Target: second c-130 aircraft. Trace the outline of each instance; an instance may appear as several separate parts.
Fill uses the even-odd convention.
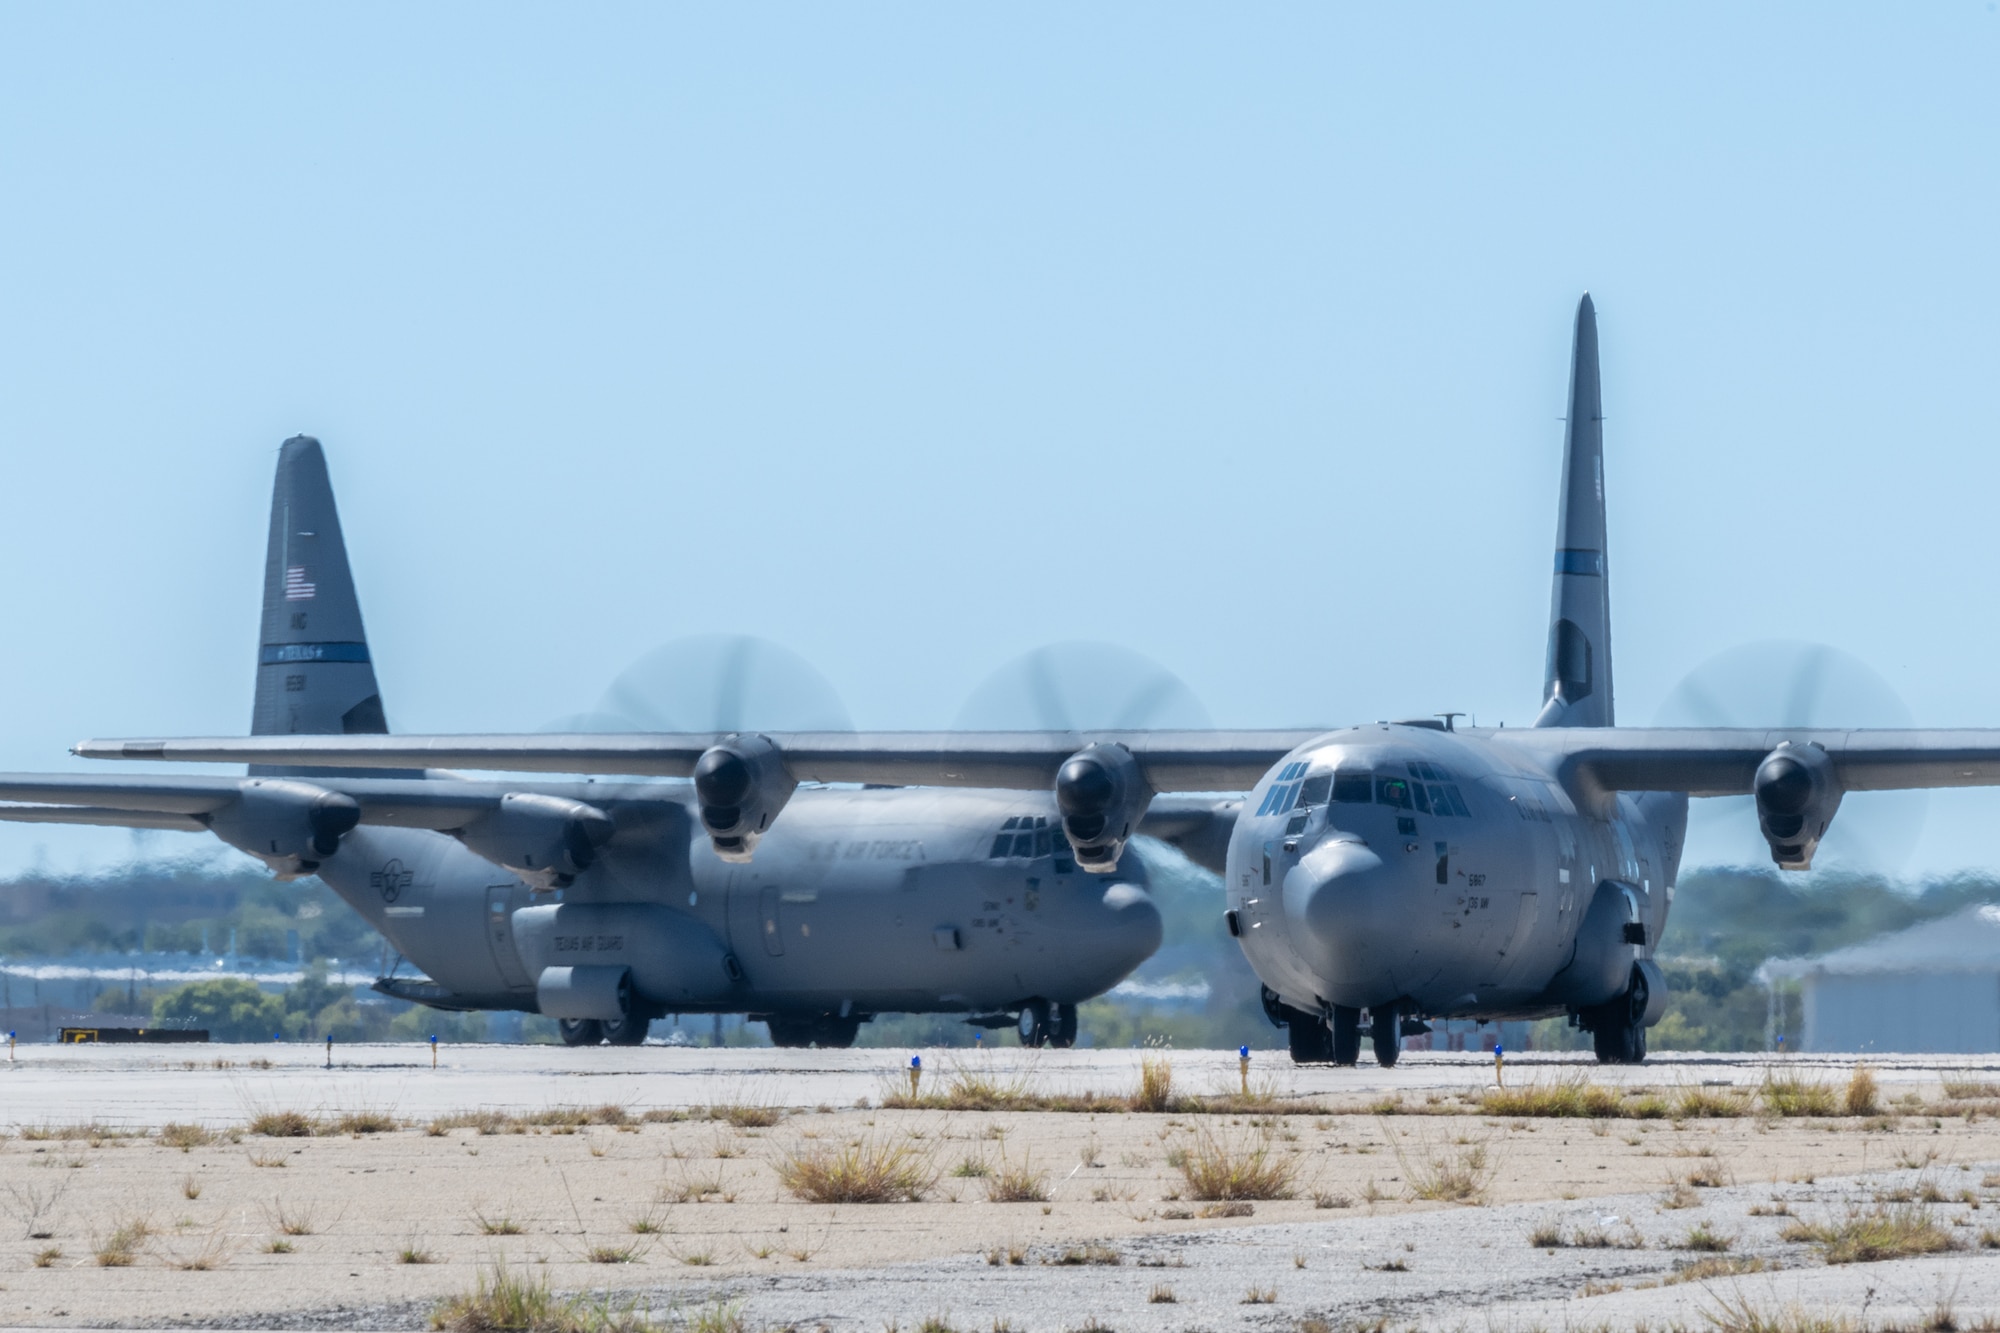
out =
[[[82,742],[75,752],[88,757],[305,766],[312,771],[422,768],[692,778],[692,813],[716,857],[753,869],[792,827],[820,827],[802,783],[1019,791],[1019,807],[992,793],[991,815],[1016,821],[1046,807],[1079,875],[1110,877],[1089,911],[1110,907],[1131,837],[1163,826],[1196,852],[1222,842],[1226,921],[1264,985],[1265,1006],[1299,1062],[1355,1063],[1365,1034],[1380,1064],[1394,1064],[1405,1032],[1426,1017],[1494,1019],[1565,1015],[1590,1034],[1601,1062],[1638,1063],[1667,996],[1654,957],[1674,894],[1690,798],[1749,794],[1776,864],[1806,869],[1847,791],[2000,784],[2000,730],[1621,729],[1614,720],[1596,313],[1587,295],[1576,314],[1543,707],[1531,728],[1481,730],[1430,720],[1328,730],[392,736],[375,734]],[[543,946],[536,989],[545,1010],[620,1024],[635,994],[654,1004],[705,965],[649,938],[642,951],[584,965]],[[396,823],[401,806],[372,807],[360,781],[299,777],[287,848],[336,847],[353,823]],[[492,823],[523,843],[506,865],[523,865],[528,831],[567,827],[586,840],[604,826],[574,809],[597,788],[493,785]],[[128,806],[169,786],[85,779],[61,794],[0,784],[0,797]],[[914,930],[885,895],[868,941],[904,958],[929,946],[929,917]],[[514,931],[545,939],[559,913],[599,909],[565,903],[544,925],[513,909]],[[730,891],[730,910],[756,929],[756,899]],[[571,821],[507,823],[509,804]],[[310,819],[321,808],[340,812],[321,836]],[[1195,793],[1248,792],[1242,804]],[[543,835],[536,856],[563,854]],[[458,834],[476,850],[476,820]]]
[[[856,790],[799,785],[780,828],[763,819],[730,837],[702,835],[716,817],[688,782],[483,782],[387,762],[361,773],[261,760],[245,777],[100,778],[64,775],[0,775],[0,819],[208,831],[286,877],[318,875],[425,975],[381,978],[376,990],[448,1010],[523,1010],[553,1016],[570,1045],[638,1044],[653,1019],[671,1013],[748,1013],[782,1046],[850,1046],[862,1023],[883,1012],[955,1012],[984,1027],[1016,1026],[1025,1044],[1069,1046],[1077,1036],[1077,1004],[1114,986],[1158,948],[1162,927],[1141,863],[1084,870],[1061,838],[1051,795],[1017,791]],[[382,737],[388,730],[321,444],[301,435],[281,446],[271,509],[252,731],[294,744],[308,734]],[[1210,801],[1154,811],[1147,831],[1191,838],[1188,850],[1220,865],[1222,839],[1201,840]],[[728,767],[705,769],[707,790],[734,779]]]

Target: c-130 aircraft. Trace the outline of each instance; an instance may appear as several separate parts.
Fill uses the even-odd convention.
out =
[[[1018,790],[1052,797],[1061,833],[1084,873],[1112,874],[1151,811],[1186,793],[1248,791],[1247,800],[1175,808],[1183,834],[1197,843],[1227,826],[1225,918],[1264,984],[1265,1004],[1299,1062],[1356,1063],[1364,1022],[1379,1064],[1396,1062],[1405,1025],[1425,1018],[1534,1018],[1567,1014],[1606,1063],[1638,1063],[1666,998],[1654,955],[1668,916],[1692,797],[1751,794],[1772,858],[1782,869],[1807,869],[1846,791],[2000,785],[2000,733],[1993,730],[1621,729],[1614,720],[1596,318],[1587,295],[1576,314],[1543,707],[1530,729],[1461,728],[1433,720],[1314,730],[267,737],[84,741],[74,751],[88,757],[366,768],[386,766],[693,777],[695,812],[718,854],[741,860],[792,818],[794,793],[805,781]],[[614,1018],[609,990],[597,989],[603,1018]]]
[[[1060,835],[1048,792],[835,789],[798,785],[783,822],[705,838],[701,820],[715,821],[688,782],[479,782],[387,762],[358,773],[271,760],[238,777],[120,778],[0,774],[0,819],[210,831],[286,878],[317,874],[425,975],[381,978],[377,991],[440,1008],[523,1010],[554,1016],[568,1044],[638,1044],[652,1019],[670,1013],[744,1013],[767,1024],[777,1046],[850,1046],[863,1022],[882,1012],[956,1012],[983,1026],[1015,1025],[1026,1045],[1072,1045],[1079,1003],[1114,986],[1157,949],[1163,928],[1141,863],[1080,869]],[[252,732],[293,743],[304,735],[385,736],[387,727],[321,444],[301,435],[280,447],[270,523]],[[1148,832],[1200,834],[1211,801],[1155,811]],[[1222,838],[1189,846],[1219,866]],[[708,769],[710,789],[731,774]]]

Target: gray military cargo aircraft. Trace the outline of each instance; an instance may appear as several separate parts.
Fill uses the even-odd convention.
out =
[[[555,1016],[570,1044],[637,1044],[654,1018],[670,1013],[745,1013],[766,1023],[776,1045],[849,1046],[866,1020],[882,1012],[957,1012],[984,1026],[1016,1025],[1026,1044],[1068,1046],[1076,1038],[1076,1004],[1115,985],[1159,946],[1162,924],[1137,858],[1095,871],[1079,867],[1056,827],[1059,817],[1049,792],[841,789],[794,783],[781,826],[764,815],[718,820],[718,798],[750,781],[750,770],[734,759],[704,767],[697,783],[477,782],[392,761],[359,773],[271,760],[242,777],[121,778],[0,774],[0,819],[209,831],[286,877],[317,874],[425,975],[378,980],[378,991],[441,1008],[523,1010]],[[388,731],[321,446],[301,436],[281,446],[270,523],[252,732],[287,744],[313,734],[382,738]],[[1176,812],[1162,808],[1151,827],[1174,834]]]
[[[1478,729],[1433,719],[1303,731],[1181,731],[395,736],[85,741],[75,753],[101,758],[367,767],[439,764],[471,769],[694,778],[695,819],[719,857],[747,866],[758,838],[818,818],[795,794],[805,782],[1019,790],[1038,794],[1083,875],[1114,874],[1128,840],[1162,810],[1169,830],[1208,865],[1225,838],[1226,920],[1264,984],[1266,1007],[1300,1062],[1355,1063],[1364,1032],[1381,1064],[1394,1064],[1404,1035],[1425,1017],[1522,1018],[1563,1015],[1591,1034],[1600,1061],[1640,1062],[1667,995],[1654,957],[1674,894],[1690,797],[1750,795],[1774,861],[1784,869],[1807,869],[1846,791],[2000,785],[2000,730],[1625,729],[1614,725],[1596,319],[1588,295],[1576,315],[1543,708],[1530,729]],[[608,983],[562,982],[568,1013],[616,1022],[621,1011]],[[563,788],[510,799],[585,802],[590,789]],[[342,820],[379,818],[354,784]],[[989,795],[991,814],[1018,821],[1032,812]],[[306,828],[310,787],[300,791],[289,828]],[[1248,790],[1245,801],[1177,795]],[[921,951],[923,927],[897,947]]]

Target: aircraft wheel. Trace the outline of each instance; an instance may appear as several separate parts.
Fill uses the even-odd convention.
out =
[[[1067,1049],[1074,1046],[1078,1028],[1077,1006],[1073,1004],[1052,1005],[1052,1031],[1049,1044],[1059,1049]]]
[[[1038,1048],[1047,1044],[1051,1036],[1050,1016],[1048,1002],[1036,998],[1023,1005],[1018,1022],[1018,1033],[1023,1047]]]
[[[851,1017],[845,1018],[830,1015],[823,1018],[815,1025],[812,1035],[813,1042],[823,1049],[845,1049],[854,1045],[860,1026],[860,1019]]]
[[[1600,1007],[1592,1015],[1593,1046],[1599,1063],[1609,1064],[1641,1064],[1647,1056],[1647,1041],[1643,1018],[1650,999],[1648,986],[1643,973],[1635,968],[1627,992]]]
[[[564,1044],[573,1047],[596,1046],[604,1040],[604,1026],[599,1020],[585,1019],[563,1019],[558,1022],[559,1033]]]
[[[1359,1023],[1359,1010],[1353,1007],[1333,1006],[1330,1036],[1330,1061],[1337,1066],[1353,1066],[1358,1063],[1360,1048]]]
[[[810,1045],[813,1035],[811,1021],[773,1016],[766,1020],[772,1045],[782,1048],[802,1048]]]
[[[610,1044],[616,1046],[638,1046],[644,1042],[650,1026],[650,1017],[642,1013],[630,1013],[618,1020],[606,1021],[601,1024],[604,1038]]]
[[[1401,1052],[1400,1010],[1398,1005],[1392,1002],[1385,1005],[1371,1006],[1372,1045],[1377,1063],[1384,1068],[1394,1067]]]
[[[1327,1024],[1316,1015],[1291,1008],[1288,1013],[1286,1022],[1289,1051],[1295,1064],[1324,1064],[1333,1061],[1332,1036]]]

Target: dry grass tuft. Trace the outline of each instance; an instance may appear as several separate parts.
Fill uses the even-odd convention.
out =
[[[1003,1154],[1000,1167],[987,1176],[986,1192],[988,1201],[998,1203],[1047,1202],[1050,1196],[1046,1174],[1033,1169],[1031,1156],[1025,1156],[1018,1166],[1008,1162]]]
[[[1706,1253],[1723,1253],[1734,1245],[1734,1237],[1713,1231],[1705,1222],[1692,1227],[1677,1248]]]
[[[704,1114],[712,1121],[724,1121],[737,1128],[768,1128],[777,1124],[783,1116],[783,1109],[776,1106],[748,1103],[717,1103],[705,1108]]]
[[[497,1264],[489,1274],[482,1274],[474,1291],[448,1299],[432,1309],[428,1327],[441,1333],[651,1333],[668,1327],[644,1316],[635,1302],[618,1306],[607,1300],[591,1301],[581,1296],[559,1297],[552,1292],[545,1279],[516,1274]],[[678,1333],[750,1333],[738,1308],[719,1304],[685,1314],[674,1327]]]
[[[315,1132],[316,1124],[313,1118],[300,1111],[292,1110],[273,1110],[261,1112],[253,1117],[246,1128],[250,1133],[268,1137],[288,1138],[311,1137]]]
[[[199,1146],[207,1146],[217,1141],[219,1136],[201,1125],[177,1122],[169,1122],[160,1129],[159,1140],[163,1146],[180,1149],[185,1152]]]
[[[1165,1112],[1172,1108],[1173,1096],[1173,1076],[1171,1060],[1163,1051],[1153,1050],[1141,1056],[1139,1087],[1131,1099],[1132,1109],[1137,1112]]]
[[[119,1224],[109,1235],[94,1246],[94,1261],[101,1267],[129,1267],[136,1261],[140,1248],[155,1233],[149,1221],[141,1217],[133,1217]]]
[[[1879,1261],[1947,1252],[1960,1247],[1920,1204],[1878,1205],[1866,1211],[1854,1210],[1837,1221],[1817,1223],[1795,1222],[1782,1233],[1783,1240],[1810,1243],[1820,1247],[1825,1263],[1836,1264]]]
[[[1786,1118],[1801,1117],[1829,1117],[1839,1114],[1838,1102],[1832,1087],[1793,1071],[1778,1072],[1768,1071],[1759,1091],[1765,1110],[1773,1115]]]
[[[1517,1087],[1490,1090],[1481,1096],[1477,1107],[1482,1115],[1512,1118],[1618,1118],[1626,1114],[1624,1100],[1617,1090],[1589,1083],[1581,1074],[1548,1083],[1529,1083]]]
[[[1484,1142],[1434,1146],[1419,1138],[1414,1157],[1406,1153],[1402,1144],[1392,1140],[1399,1162],[1404,1169],[1414,1199],[1475,1205],[1483,1204],[1496,1170]]]
[[[780,1181],[796,1198],[817,1204],[915,1202],[935,1183],[937,1174],[926,1153],[907,1142],[898,1143],[877,1139],[862,1139],[839,1148],[818,1144],[797,1147],[777,1161],[776,1168]]]
[[[327,1127],[327,1132],[354,1135],[361,1135],[392,1132],[400,1128],[401,1124],[395,1117],[385,1112],[373,1110],[362,1110],[342,1114]]]
[[[1851,1075],[1843,1099],[1843,1110],[1846,1115],[1856,1117],[1874,1116],[1879,1110],[1879,1092],[1877,1082],[1870,1068],[1864,1063],[1856,1066]]]
[[[1177,1303],[1177,1298],[1171,1286],[1165,1283],[1155,1283],[1148,1295],[1148,1304],[1172,1304]]]
[[[1252,1142],[1233,1144],[1203,1127],[1177,1163],[1185,1179],[1190,1197],[1198,1201],[1268,1200],[1292,1198],[1299,1165],[1294,1156],[1276,1151],[1268,1129]]]

